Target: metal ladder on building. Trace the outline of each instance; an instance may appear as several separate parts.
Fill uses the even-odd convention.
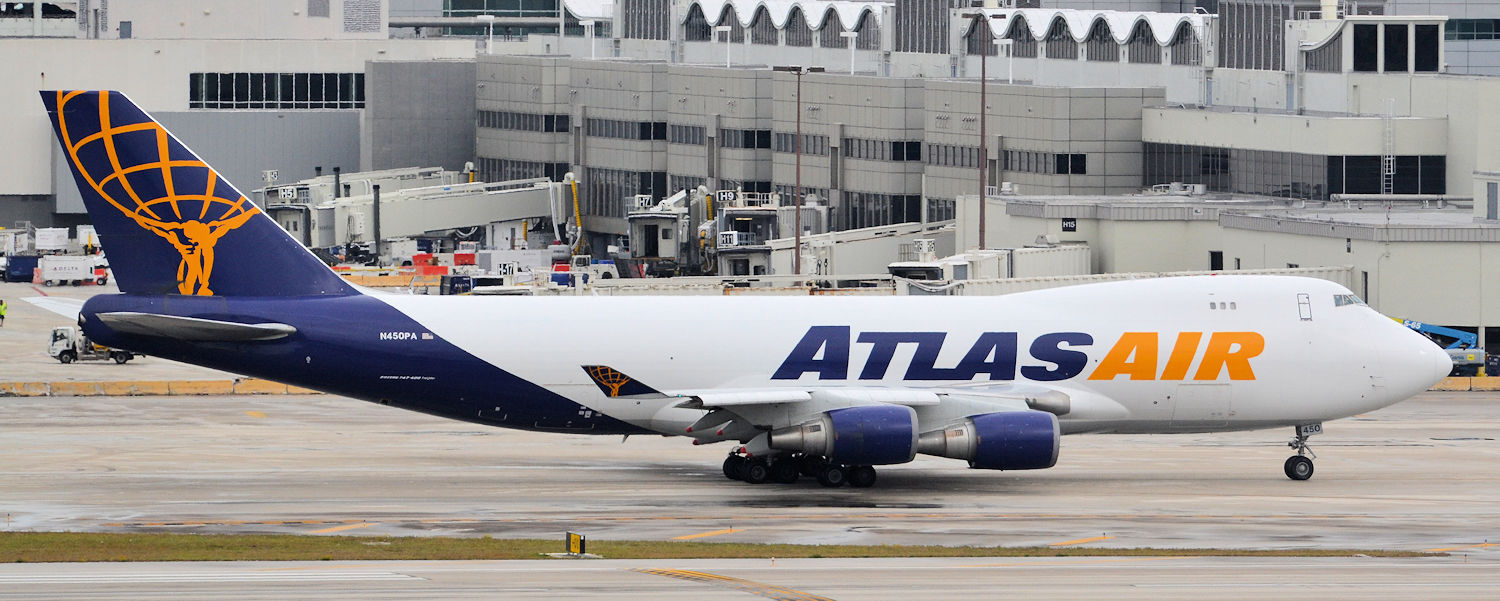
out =
[[[1394,125],[1394,98],[1387,98],[1383,120],[1384,129],[1383,136],[1383,150],[1381,162],[1381,194],[1388,195],[1393,193],[1394,176],[1395,172]]]

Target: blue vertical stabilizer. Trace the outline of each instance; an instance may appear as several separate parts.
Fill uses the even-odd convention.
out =
[[[122,93],[107,91],[42,91],[41,95],[103,248],[113,259],[112,266],[121,291],[130,294],[175,294],[205,296],[288,296],[357,294],[355,290],[282,229],[245,196]]]

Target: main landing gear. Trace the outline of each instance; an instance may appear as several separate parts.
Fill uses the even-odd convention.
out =
[[[829,462],[825,457],[800,454],[784,454],[769,458],[744,456],[736,450],[727,457],[723,464],[723,473],[727,478],[754,484],[770,482],[785,484],[796,483],[803,475],[815,479],[824,487],[836,488],[846,484],[858,488],[872,487],[878,477],[873,466],[861,465],[851,466]]]
[[[1294,427],[1294,438],[1287,445],[1296,450],[1297,454],[1288,458],[1284,464],[1284,472],[1288,478],[1299,481],[1308,480],[1314,473],[1313,461],[1316,457],[1307,443],[1309,437],[1322,432],[1321,424],[1308,424]]]

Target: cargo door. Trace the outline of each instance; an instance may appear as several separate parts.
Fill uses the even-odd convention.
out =
[[[1175,428],[1214,428],[1226,426],[1232,409],[1232,396],[1230,383],[1185,383],[1177,386],[1173,396],[1172,420],[1171,425]]]

